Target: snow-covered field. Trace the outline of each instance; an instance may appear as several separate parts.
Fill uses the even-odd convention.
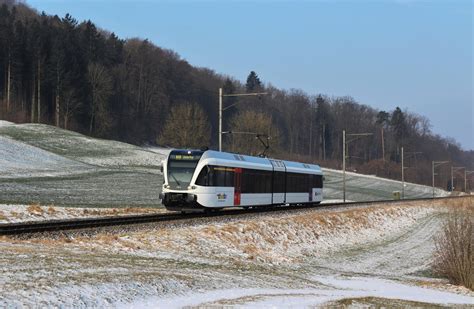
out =
[[[474,306],[474,292],[461,287],[449,286],[445,280],[434,277],[430,269],[430,261],[433,250],[433,235],[438,232],[449,211],[474,207],[473,197],[461,199],[431,202],[410,202],[403,205],[330,210],[317,209],[275,213],[271,215],[251,214],[229,218],[211,218],[175,223],[150,224],[139,228],[106,231],[90,234],[79,233],[59,234],[52,237],[24,239],[0,238],[0,307],[63,307],[179,308],[184,306],[219,307],[307,307],[323,305],[339,305],[401,307],[429,307],[436,304]]]
[[[125,167],[129,166],[155,168],[159,166],[164,156],[151,151],[144,148],[120,142],[93,138],[71,131],[65,130],[52,126],[41,124],[33,124],[5,125],[5,124],[0,127],[0,136],[8,137],[18,141],[70,159],[76,161],[96,166],[107,167]],[[40,155],[37,160],[43,160]]]
[[[62,206],[91,207],[161,207],[158,197],[162,182],[162,178],[159,167],[164,157],[164,149],[160,152],[114,141],[95,139],[76,133],[41,124],[25,124],[17,125],[3,121],[0,125],[0,203],[11,204],[34,204]]]
[[[0,120],[0,203],[9,204],[34,204],[62,206],[89,207],[160,207],[159,195],[163,178],[159,170],[159,166],[170,150],[158,147],[139,147],[119,142],[92,138],[73,132],[42,124],[22,124],[18,125]],[[347,200],[359,201],[364,200],[391,199],[393,191],[400,191],[401,183],[397,181],[352,173],[347,173]],[[342,197],[342,175],[340,171],[324,169],[325,179],[324,198],[339,201]],[[406,183],[405,192],[406,198],[431,196],[432,192],[430,187]],[[445,191],[437,189],[435,193],[439,196],[447,195]]]
[[[75,161],[66,158],[30,145],[20,142],[4,136],[0,136],[0,178],[18,178],[41,177],[54,177],[87,172],[92,170],[92,166]]]
[[[378,200],[392,199],[394,191],[402,192],[402,183],[399,181],[377,177],[376,176],[359,174],[351,172],[346,172],[346,199],[355,201]],[[323,197],[331,199],[341,198],[342,194],[343,177],[342,171],[338,170],[323,168],[323,172],[325,177]],[[419,198],[432,196],[432,187],[406,182],[405,183],[405,198]],[[449,192],[435,187],[435,196],[448,196]]]

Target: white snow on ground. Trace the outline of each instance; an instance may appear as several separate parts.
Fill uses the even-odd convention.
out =
[[[360,277],[318,276],[313,279],[331,288],[327,289],[227,289],[165,297],[155,297],[120,306],[117,308],[176,308],[205,306],[233,305],[239,308],[299,308],[317,306],[328,302],[350,298],[375,297],[435,304],[449,305],[474,304],[474,297],[461,295],[418,287],[384,279]]]
[[[357,201],[380,200],[393,198],[393,192],[397,191],[401,192],[402,186],[401,181],[383,178],[372,175],[367,175],[350,172],[346,172],[346,199]],[[323,192],[323,199],[342,199],[343,184],[342,171],[333,169],[323,168],[323,173],[325,178]],[[432,197],[432,187],[428,186],[405,182],[405,198],[411,198]],[[435,187],[435,196],[448,196],[450,193]]]
[[[115,307],[119,305],[129,308],[154,307],[180,307],[186,305],[255,307],[296,307],[317,305],[339,299],[369,296],[387,298],[385,303],[390,307],[391,299],[404,299],[422,302],[448,304],[473,304],[474,292],[467,292],[462,295],[435,290],[437,284],[443,284],[442,280],[424,276],[433,249],[432,236],[438,231],[449,209],[472,206],[471,197],[446,201],[440,201],[348,209],[315,209],[267,214],[251,214],[229,218],[203,218],[175,223],[162,223],[141,229],[105,231],[90,235],[81,233],[50,238],[16,239],[0,238],[0,283],[3,287],[0,299],[0,306],[32,306],[39,303],[45,307]]]
[[[2,120],[0,120],[0,127],[14,125],[14,123],[8,121]]]
[[[143,148],[129,144],[116,141],[93,138],[74,132],[65,130],[51,126],[40,124],[20,124],[16,125],[7,125],[0,128],[0,136],[6,136],[16,140],[77,161],[102,167],[143,166],[154,167],[159,166],[163,157],[160,153],[149,151]]]
[[[166,211],[164,209],[150,208],[90,208],[68,207],[42,206],[34,204],[32,205],[0,204],[0,224],[5,223],[11,223],[26,222],[50,220],[81,218],[124,215],[151,213],[161,213]]]
[[[206,224],[182,228],[176,227],[171,230],[167,228],[159,229],[154,233],[144,235],[136,234],[127,235],[127,240],[145,249],[141,244],[145,238],[147,243],[153,244],[155,253],[174,254],[188,260],[199,259],[229,259],[243,263],[248,261],[266,264],[290,266],[305,259],[324,256],[348,246],[362,245],[373,242],[381,242],[387,237],[408,228],[423,218],[436,211],[432,206],[425,205],[420,207],[406,205],[383,208],[372,207],[358,210],[308,212],[304,215],[293,213],[263,216],[257,220],[233,220],[210,225]],[[110,249],[121,249],[116,244]],[[99,246],[109,246],[105,243]]]
[[[51,176],[58,176],[90,171],[91,167],[85,164],[71,160],[33,146],[2,136],[0,136],[0,178],[21,178],[28,177]]]

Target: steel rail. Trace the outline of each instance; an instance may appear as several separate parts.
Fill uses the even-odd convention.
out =
[[[237,209],[226,209],[221,211],[209,212],[199,212],[182,214],[178,213],[152,214],[113,216],[89,218],[81,218],[54,220],[34,221],[0,224],[0,236],[11,235],[31,234],[36,233],[60,231],[106,227],[113,226],[142,224],[149,223],[171,221],[177,221],[200,218],[232,216],[245,214],[266,213],[281,211],[288,211],[317,208],[320,209],[326,209],[336,207],[353,207],[362,205],[385,204],[392,204],[416,201],[428,201],[448,199],[467,198],[473,196],[455,196],[451,197],[436,197],[396,200],[380,200],[357,202],[336,203],[282,206],[259,206],[250,210],[241,208]]]

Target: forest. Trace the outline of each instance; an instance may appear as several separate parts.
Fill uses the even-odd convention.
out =
[[[448,160],[455,166],[462,166],[474,171],[474,150],[466,151],[453,139],[440,136],[432,132],[429,119],[394,105],[393,110],[381,111],[356,101],[351,97],[338,97],[322,94],[309,94],[297,89],[283,90],[266,83],[252,70],[243,82],[210,69],[193,66],[173,51],[161,48],[146,39],[134,38],[123,40],[113,33],[97,28],[92,21],[79,21],[70,15],[59,17],[37,12],[23,3],[12,0],[0,0],[0,119],[18,122],[44,123],[96,137],[123,141],[139,145],[145,144],[175,147],[218,149],[218,89],[223,88],[223,94],[264,92],[260,96],[224,97],[223,128],[223,150],[256,155],[263,152],[265,143],[269,143],[268,156],[317,163],[325,167],[342,168],[343,129],[348,133],[347,162],[349,170],[400,180],[401,174],[401,148],[404,148],[405,181],[431,185],[432,160]],[[450,186],[451,164],[439,168],[436,184],[446,189]],[[455,176],[454,190],[464,190],[464,170],[458,170]],[[348,134],[371,133],[356,140]]]

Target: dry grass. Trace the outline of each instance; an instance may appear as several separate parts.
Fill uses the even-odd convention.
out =
[[[446,278],[452,283],[458,285],[462,285],[474,291],[474,207],[470,206],[454,211],[444,225],[440,234],[435,237],[435,244],[436,248],[434,257],[433,270],[438,274]]]
[[[31,214],[37,216],[39,216],[43,215],[44,211],[39,204],[32,204],[28,206],[27,211]]]
[[[49,215],[53,215],[57,213],[58,212],[52,205],[48,207],[47,212]]]
[[[1,210],[0,212],[0,220],[7,220],[8,219]]]
[[[13,211],[11,211],[10,214],[10,216],[15,218],[18,219],[22,219],[23,217],[24,216],[20,213]]]

